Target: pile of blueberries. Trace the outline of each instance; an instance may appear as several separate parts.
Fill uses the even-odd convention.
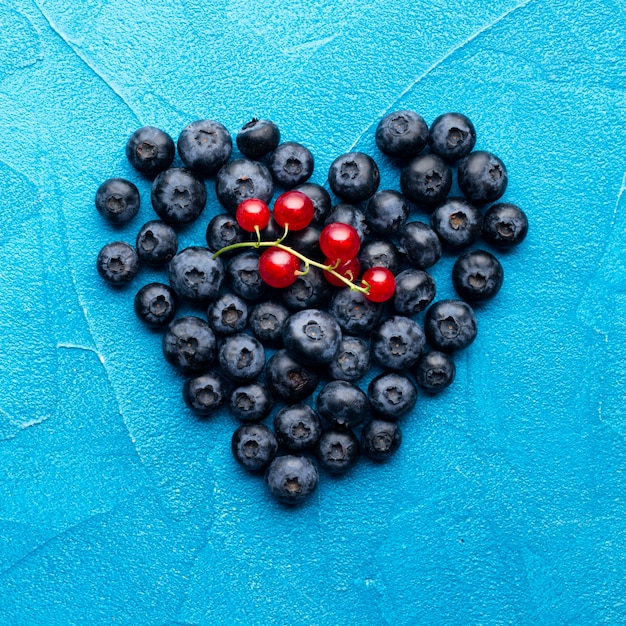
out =
[[[264,474],[270,493],[282,503],[302,503],[318,484],[318,466],[332,474],[345,473],[363,455],[380,462],[390,458],[401,444],[399,421],[413,410],[419,389],[434,395],[451,385],[456,373],[452,354],[471,345],[477,334],[477,323],[471,304],[493,298],[501,288],[504,274],[499,260],[487,250],[464,251],[481,237],[495,248],[508,249],[522,242],[529,226],[524,211],[511,203],[493,203],[505,193],[508,177],[504,162],[487,151],[473,151],[477,136],[471,120],[459,113],[441,114],[429,127],[420,115],[405,109],[383,117],[374,136],[378,150],[398,164],[400,190],[379,190],[380,174],[374,158],[359,152],[344,153],[329,166],[328,185],[338,204],[323,186],[308,182],[314,170],[314,155],[300,143],[280,141],[280,130],[271,120],[253,119],[235,135],[241,158],[234,158],[231,135],[221,123],[207,119],[193,122],[182,131],[176,145],[169,135],[154,127],[141,127],[128,140],[125,153],[135,170],[152,180],[151,203],[158,217],[140,227],[134,246],[119,240],[105,245],[97,256],[97,271],[106,282],[122,287],[134,279],[141,263],[167,268],[168,282],[153,282],[140,288],[133,301],[136,314],[147,326],[163,329],[162,347],[165,360],[187,376],[182,393],[186,405],[203,417],[225,406],[240,424],[232,436],[232,455],[248,471]],[[358,233],[358,256],[350,261],[350,279],[372,269],[384,268],[396,283],[383,303],[336,280],[318,266],[329,261],[320,249],[320,236],[326,225],[340,223]],[[273,218],[261,228],[241,228],[236,209],[251,198],[270,206],[276,186],[292,197],[303,197],[314,206],[310,225],[287,233]],[[136,216],[140,203],[138,188],[129,180],[110,178],[97,189],[95,204],[102,217],[122,225]],[[298,269],[285,288],[271,287],[259,271],[259,242],[280,242],[318,265],[297,264]],[[178,250],[177,230],[201,216],[207,201],[206,178],[214,179],[216,196],[224,210],[207,222],[206,245]],[[459,254],[452,271],[452,283],[460,298],[435,301],[436,285],[427,270],[441,258],[443,249]],[[176,317],[177,305],[184,301],[206,312],[206,317],[191,315]],[[381,370],[363,390],[358,385],[373,366]],[[455,167],[461,197],[448,197]],[[430,214],[430,224],[409,217],[417,211]],[[185,167],[172,167],[176,150]],[[415,319],[425,310],[423,328]],[[273,430],[262,422],[272,417]]]

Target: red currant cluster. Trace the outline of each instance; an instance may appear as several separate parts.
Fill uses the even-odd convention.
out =
[[[360,273],[360,263],[357,257],[361,242],[356,229],[346,223],[334,222],[325,226],[320,235],[319,246],[326,259],[321,263],[307,257],[296,250],[282,243],[289,231],[300,231],[309,226],[314,216],[314,207],[311,199],[302,192],[292,190],[279,195],[274,204],[273,216],[276,223],[284,229],[283,235],[275,241],[261,241],[261,231],[267,227],[272,216],[268,205],[259,198],[248,198],[238,205],[236,212],[237,223],[244,231],[257,233],[257,242],[242,242],[225,247],[214,254],[214,258],[227,251],[243,247],[268,247],[259,258],[259,272],[263,280],[272,287],[283,288],[292,285],[300,275],[306,274],[311,265],[322,269],[328,282],[337,287],[348,285],[352,290],[361,292],[372,302],[385,302],[393,296],[395,289],[395,277],[389,269],[382,267],[372,267],[364,272],[359,285],[355,283]]]

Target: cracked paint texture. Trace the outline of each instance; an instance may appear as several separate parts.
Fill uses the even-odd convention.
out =
[[[242,1],[92,0],[68,5],[58,0],[20,0],[0,6],[0,179],[3,191],[0,219],[0,624],[127,624],[138,625],[289,624],[613,624],[626,622],[625,594],[626,340],[626,133],[626,12],[622,2],[596,0],[350,3],[261,0],[253,5]],[[149,183],[131,170],[124,157],[124,142],[139,125],[156,124],[176,137],[185,124],[204,117],[220,120],[233,133],[254,115],[277,121],[284,139],[303,142],[316,155],[314,182],[322,183],[335,156],[354,148],[373,155],[381,167],[382,188],[398,188],[398,168],[375,149],[373,133],[382,114],[399,108],[414,108],[430,122],[443,111],[464,111],[476,124],[479,148],[494,151],[508,164],[510,183],[504,199],[521,205],[530,217],[530,235],[520,248],[501,255],[506,281],[496,300],[477,308],[480,335],[470,349],[457,357],[457,381],[439,398],[420,397],[414,413],[403,421],[404,442],[395,459],[383,466],[364,463],[341,479],[323,476],[316,496],[301,509],[287,510],[268,500],[262,480],[248,476],[230,458],[231,417],[223,413],[202,421],[183,407],[182,378],[162,362],[159,335],[143,328],[131,310],[135,287],[164,277],[160,272],[143,268],[133,287],[119,290],[103,285],[94,269],[98,249],[113,238],[133,242],[140,224],[152,218]],[[128,177],[139,187],[142,203],[138,218],[123,228],[105,225],[92,204],[98,184],[112,176]],[[208,218],[220,211],[210,180],[208,206],[200,220],[180,232],[180,247],[202,243]],[[454,258],[448,254],[433,270],[440,298],[453,296],[449,275]]]

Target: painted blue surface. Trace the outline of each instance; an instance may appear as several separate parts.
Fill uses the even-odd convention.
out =
[[[626,466],[626,132],[626,14],[619,0],[381,2],[225,1],[211,2],[87,0],[72,8],[59,0],[18,0],[0,5],[0,181],[0,286],[0,624],[317,624],[626,624],[626,515],[623,483]],[[511,180],[505,199],[522,205],[532,223],[527,241],[503,257],[506,284],[496,300],[479,308],[479,337],[458,359],[455,385],[438,398],[420,398],[414,414],[403,422],[405,442],[392,462],[381,467],[365,462],[341,479],[323,477],[316,496],[302,508],[288,511],[268,500],[262,482],[246,476],[229,455],[232,418],[224,414],[201,422],[183,407],[180,377],[162,364],[159,336],[142,328],[132,312],[133,288],[118,293],[104,287],[93,269],[98,249],[113,238],[132,242],[139,225],[152,218],[148,186],[126,163],[122,146],[138,125],[154,124],[176,136],[186,123],[205,116],[222,121],[233,133],[254,114],[278,122],[284,139],[304,142],[316,156],[315,182],[323,183],[330,161],[353,146],[377,157],[385,187],[397,187],[398,171],[375,150],[373,131],[383,113],[410,107],[431,121],[442,112],[458,109],[475,121],[479,148],[492,150],[506,162]],[[92,204],[97,185],[110,176],[125,176],[139,184],[143,205],[136,219],[122,230],[105,225]],[[208,218],[219,209],[209,184],[209,207],[199,222],[181,233],[181,247],[201,242]],[[448,278],[451,256],[434,268],[440,297],[452,295]],[[136,286],[162,275],[143,269]]]

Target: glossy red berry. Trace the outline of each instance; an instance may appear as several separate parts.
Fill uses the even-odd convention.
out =
[[[353,283],[358,277],[360,273],[360,263],[357,257],[352,258],[342,262],[334,269],[335,272],[347,278]],[[331,284],[338,287],[346,286],[345,283],[328,271],[324,271],[324,275],[327,281]],[[331,266],[335,263],[327,258],[324,263]]]
[[[357,230],[350,225],[338,222],[333,222],[324,227],[320,235],[320,246],[321,250],[326,257],[334,261],[339,260],[347,260],[356,257],[360,247],[360,240]]]
[[[261,230],[267,226],[271,218],[270,210],[267,204],[261,200],[256,198],[249,198],[240,203],[236,210],[236,218],[237,222],[242,229],[248,232],[255,232],[255,226]]]
[[[276,247],[269,247],[261,255],[259,261],[259,274],[266,283],[272,287],[279,288],[287,287],[294,283],[297,278],[296,272],[300,269],[300,261],[295,256],[283,249]]]
[[[273,215],[276,222],[283,227],[288,226],[289,231],[298,231],[307,227],[311,222],[314,216],[314,206],[312,200],[302,192],[294,191],[289,191],[280,195],[276,200],[274,204]]]
[[[392,272],[386,268],[380,267],[372,267],[364,272],[361,281],[361,286],[365,287],[369,285],[369,293],[365,295],[370,301],[377,302],[383,302],[389,300],[394,294],[396,285],[394,276]]]

